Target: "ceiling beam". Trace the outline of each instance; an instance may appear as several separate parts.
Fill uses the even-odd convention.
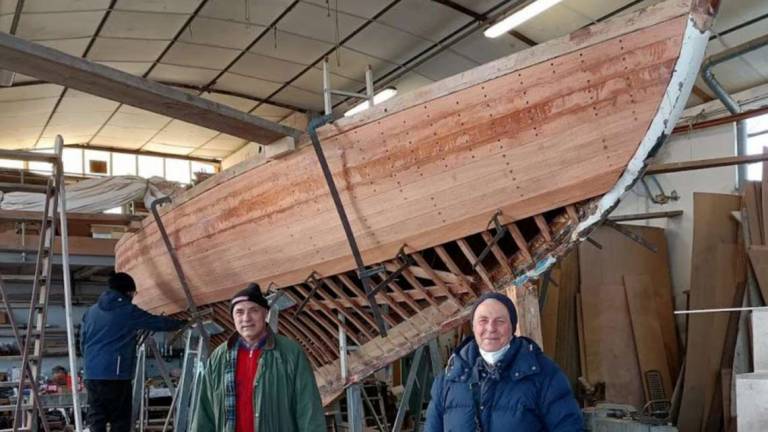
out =
[[[143,109],[258,143],[269,144],[285,136],[300,137],[302,131],[260,118],[234,109],[228,106],[195,96],[179,90],[102,65],[92,62],[0,32],[0,67],[97,96]]]

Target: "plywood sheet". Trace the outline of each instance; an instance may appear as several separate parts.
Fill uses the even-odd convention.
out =
[[[582,293],[585,297],[584,287],[599,286],[604,284],[623,285],[625,276],[647,275],[651,279],[652,293],[658,315],[671,378],[676,379],[680,366],[679,343],[673,315],[673,292],[669,267],[669,256],[666,235],[662,228],[631,225],[623,225],[657,247],[657,253],[652,252],[613,229],[606,227],[599,228],[591,237],[604,247],[599,249],[588,243],[582,243],[579,248],[580,258]]]
[[[640,276],[628,275],[623,278],[629,309],[635,345],[637,353],[646,401],[671,398],[673,390],[673,383],[669,370],[669,365],[663,341],[663,335],[653,293],[652,279],[646,275]],[[654,377],[660,377],[661,390],[659,389]]]
[[[731,216],[731,212],[739,210],[741,203],[740,197],[734,195],[695,193],[694,198],[694,224],[689,309],[700,309],[730,307],[738,284],[744,280],[746,271],[737,223]],[[686,362],[683,392],[678,423],[681,432],[700,431],[705,425],[721,366],[720,362],[728,325],[728,314],[696,314],[688,317]]]
[[[634,343],[628,305],[623,283],[595,285],[582,284],[581,298],[585,340],[585,349],[588,377],[591,384],[605,383],[607,400],[611,402],[629,404],[637,407],[642,406],[645,398],[640,377],[640,370]]]

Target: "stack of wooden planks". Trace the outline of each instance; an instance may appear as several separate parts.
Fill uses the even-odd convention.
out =
[[[749,259],[761,292],[763,303],[768,302],[768,241],[766,240],[768,231],[768,181],[763,180],[763,182],[746,182],[743,189],[744,206],[746,219],[745,223],[748,234],[748,251]],[[763,172],[768,172],[768,164],[764,163]]]
[[[647,401],[671,398],[680,365],[680,355],[678,337],[673,315],[673,301],[665,233],[659,228],[624,225],[656,247],[655,253],[612,228],[602,226],[592,234],[593,243],[583,243],[553,270],[551,283],[546,283],[546,296],[542,311],[542,326],[545,352],[555,359],[573,382],[580,376],[582,389],[595,387],[606,390],[595,399],[642,407]]]
[[[688,310],[695,310],[738,307],[742,305],[746,278],[746,262],[743,239],[736,216],[742,206],[742,198],[737,195],[694,193],[694,219],[690,289],[688,299]],[[679,429],[684,432],[728,430],[730,416],[731,376],[739,313],[701,313],[688,315],[685,368],[678,422]],[[754,192],[753,186],[748,186],[745,195],[747,208]]]

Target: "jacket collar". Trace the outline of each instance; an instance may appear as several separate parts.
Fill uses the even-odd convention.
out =
[[[270,350],[274,349],[276,344],[275,339],[276,339],[274,334],[269,326],[267,326],[267,331],[266,340],[264,344],[261,349],[264,350]],[[236,331],[227,339],[227,346],[228,350],[230,350],[237,345],[240,336]]]
[[[535,342],[525,337],[514,337],[507,352],[495,367],[499,370],[498,378],[506,376],[514,380],[520,380],[527,376],[539,373],[541,369],[538,356],[541,351]],[[480,355],[478,346],[473,336],[469,336],[458,346],[449,360],[446,369],[446,380],[465,382],[477,377],[477,368],[483,367],[483,361]]]

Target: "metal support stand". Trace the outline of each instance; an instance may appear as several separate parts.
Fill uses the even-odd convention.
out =
[[[189,430],[191,425],[191,421],[194,417],[195,402],[198,398],[200,390],[200,380],[204,370],[204,366],[207,359],[207,342],[206,338],[195,331],[191,329],[187,332],[185,339],[185,353],[182,368],[182,373],[174,398],[173,405],[166,419],[166,425],[175,409],[175,414],[173,430],[176,432],[183,432]]]
[[[365,424],[361,395],[361,387],[359,383],[348,386],[346,390],[347,408],[347,417],[348,431],[353,432],[363,432]],[[348,344],[346,332],[340,325],[339,330],[339,345],[341,377],[343,382],[346,382],[348,378]],[[339,313],[339,319],[344,323],[344,316]]]
[[[442,362],[437,339],[432,339],[429,343],[420,347],[415,351],[406,382],[405,388],[400,400],[396,417],[393,425],[392,432],[401,432],[412,393],[417,384],[419,387],[419,396],[418,403],[420,412],[413,414],[417,417],[414,423],[414,431],[418,430],[421,420],[421,408],[427,389],[428,370],[423,370],[422,367],[424,355],[424,351],[427,350],[430,360],[432,376],[436,378],[442,371]],[[424,378],[419,379],[420,372]]]
[[[186,298],[189,311],[197,325],[199,331],[206,342],[211,340],[205,328],[197,307],[194,301],[186,278],[175,250],[172,245],[157,208],[160,204],[171,203],[171,198],[167,196],[156,199],[151,203],[151,211],[160,233],[167,251],[170,257],[181,286]]]
[[[329,115],[313,119],[309,122],[308,133],[310,137],[327,184],[336,209],[356,263],[358,276],[361,279],[365,292],[369,297],[369,303],[378,327],[380,334],[385,338],[387,334],[386,326],[381,314],[378,303],[369,296],[372,290],[372,284],[371,275],[368,274],[355,238],[347,215],[342,202],[326,159],[316,131],[317,128],[328,122],[333,118]]]
[[[137,351],[137,357],[133,385],[131,424],[135,426],[138,421],[137,430],[142,431],[144,430],[145,420],[144,416],[145,410],[144,402],[145,398],[146,366],[146,345],[142,344]]]

